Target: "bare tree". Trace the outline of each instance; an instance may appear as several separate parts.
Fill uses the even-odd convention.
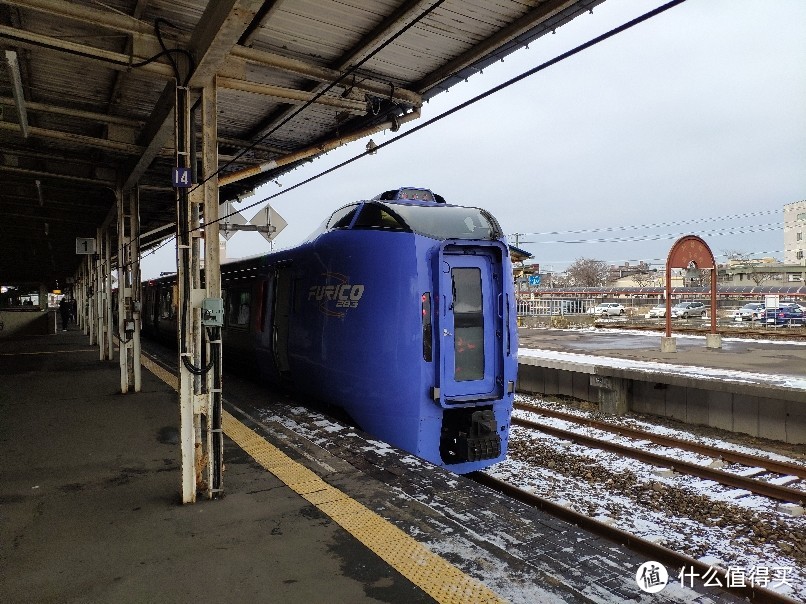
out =
[[[746,253],[736,249],[725,249],[721,251],[725,257],[729,260],[742,261],[747,261],[749,257]]]
[[[751,267],[749,270],[749,278],[758,286],[762,284],[765,281],[771,278],[771,274],[768,272],[763,272],[758,270],[757,267]]]
[[[592,259],[579,258],[570,266],[566,272],[569,279],[574,286],[587,287],[594,287],[604,285],[607,281],[609,271],[609,267],[607,263],[603,261]]]
[[[645,287],[653,285],[656,277],[653,273],[649,272],[637,272],[631,275],[632,280],[640,287]]]

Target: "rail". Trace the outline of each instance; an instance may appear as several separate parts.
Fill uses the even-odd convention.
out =
[[[678,568],[689,567],[697,570],[700,576],[710,571],[721,579],[716,585],[724,591],[747,599],[752,602],[765,603],[797,604],[794,599],[757,585],[731,585],[727,580],[727,572],[721,569],[713,567],[704,562],[641,538],[628,532],[598,521],[590,517],[521,489],[513,485],[481,472],[476,472],[470,475],[475,481],[507,496],[552,515],[614,542],[623,545],[633,551],[669,566]]]
[[[599,439],[574,432],[518,418],[513,417],[510,423],[549,434],[556,437],[614,453],[660,467],[665,467],[707,480],[711,480],[727,486],[742,489],[780,501],[801,504],[806,500],[806,491],[773,484],[684,461]]]
[[[768,471],[777,473],[793,475],[806,480],[806,466],[792,463],[778,461],[768,458],[705,445],[692,441],[652,433],[642,430],[616,425],[610,423],[548,409],[520,403],[514,403],[514,409],[532,412],[551,417],[636,439],[648,441],[658,445],[677,448],[712,457],[717,457],[724,461],[763,468]]]

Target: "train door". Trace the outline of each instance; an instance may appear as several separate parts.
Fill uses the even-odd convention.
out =
[[[279,374],[283,375],[288,373],[290,369],[288,351],[288,345],[290,326],[290,319],[292,303],[292,279],[290,267],[281,267],[275,272],[274,307],[272,315],[272,348],[274,356],[275,365]]]
[[[474,398],[492,393],[495,389],[495,357],[497,305],[490,257],[485,255],[444,254],[442,258],[441,282],[442,302],[441,332],[442,368],[441,385],[446,398],[460,399],[465,397]]]

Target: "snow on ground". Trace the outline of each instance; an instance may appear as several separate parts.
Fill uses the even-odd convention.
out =
[[[806,391],[806,378],[801,376],[764,374],[696,366],[675,365],[667,363],[637,360],[543,349],[518,348],[518,358],[529,357],[552,361],[565,362],[596,366],[601,366],[618,369],[628,369],[650,373],[660,373],[690,377],[705,378],[725,381],[765,385],[797,389]]]
[[[524,428],[512,427],[509,459],[488,469],[489,474],[597,519],[611,522],[617,527],[725,569],[737,569],[748,574],[767,572],[772,580],[765,586],[806,603],[806,516],[793,517],[777,502],[715,483],[673,473],[608,452],[592,449]],[[764,454],[751,448],[630,419],[631,426],[662,432],[674,437],[703,442],[722,448]],[[540,421],[567,428],[569,423],[540,416]],[[681,454],[690,462],[705,463],[703,455]],[[549,402],[529,397],[528,402],[554,406]],[[536,419],[532,413],[516,411],[516,415]],[[780,455],[769,454],[778,460],[799,462]],[[576,426],[580,432],[590,434],[594,429]]]
[[[563,329],[563,331],[569,331],[591,333],[614,334],[624,335],[636,337],[652,335],[657,336],[665,336],[665,330],[650,331],[626,329],[587,327],[583,327],[575,328],[572,327]],[[790,340],[772,339],[768,340],[756,338],[740,337],[730,337],[722,335],[722,342],[746,342],[751,341],[755,343],[777,345],[800,346],[806,346],[806,341],[802,340]],[[706,335],[674,332],[674,337],[680,339],[694,339],[706,341]]]

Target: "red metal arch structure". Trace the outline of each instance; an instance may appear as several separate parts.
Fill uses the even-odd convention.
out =
[[[710,330],[711,334],[716,334],[716,300],[717,284],[716,265],[713,253],[703,239],[694,235],[688,235],[677,240],[671,248],[666,263],[666,338],[671,337],[671,317],[670,310],[671,274],[671,268],[694,269],[708,269],[712,270],[710,290]]]

